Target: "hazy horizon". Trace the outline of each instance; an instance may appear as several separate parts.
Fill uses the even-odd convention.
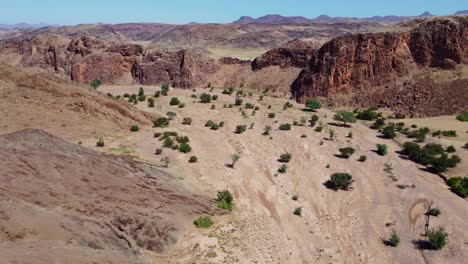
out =
[[[440,1],[414,0],[410,2],[406,0],[396,0],[389,2],[383,2],[367,0],[356,1],[350,0],[329,0],[325,6],[322,1],[311,0],[273,1],[260,0],[256,1],[239,0],[235,1],[212,0],[194,1],[187,0],[161,1],[155,1],[143,0],[135,3],[122,0],[103,0],[98,2],[90,0],[83,0],[78,3],[68,1],[48,0],[39,1],[27,0],[18,0],[4,3],[0,12],[0,24],[6,24],[11,25],[20,23],[35,24],[69,25],[102,23],[107,24],[130,23],[153,23],[184,24],[193,22],[198,23],[229,23],[243,16],[259,17],[270,14],[278,14],[284,16],[303,16],[309,18],[314,18],[320,15],[326,15],[334,17],[356,17],[361,18],[365,17],[395,15],[400,16],[417,16],[427,11],[435,15],[449,15],[459,11],[468,9],[468,0],[448,0]]]

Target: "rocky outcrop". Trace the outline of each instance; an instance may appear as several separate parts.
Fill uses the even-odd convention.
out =
[[[306,98],[320,96],[328,96],[334,94],[353,91],[357,91],[384,84],[410,74],[412,70],[427,67],[452,67],[457,64],[468,62],[468,17],[452,17],[450,18],[441,18],[424,21],[408,32],[384,33],[375,33],[351,35],[335,38],[321,47],[309,62],[307,66],[292,85],[292,92],[299,102],[303,102]]]
[[[82,83],[88,83],[93,80],[100,80],[104,83],[122,83],[135,82],[147,85],[155,84],[168,83],[175,87],[190,88],[206,82],[208,75],[216,71],[217,63],[213,60],[198,52],[185,50],[173,51],[164,50],[158,51],[145,51],[143,46],[137,44],[105,42],[94,37],[82,36],[72,38],[50,34],[41,34],[37,36],[4,41],[0,45],[0,52],[4,54],[13,53],[21,55],[21,63],[25,66],[34,66],[52,70],[70,77],[70,79]]]
[[[252,62],[252,70],[256,71],[267,67],[274,66],[280,66],[281,68],[294,67],[302,68],[306,67],[307,63],[311,58],[316,50],[316,45],[312,44],[314,43],[298,40],[294,40],[287,43],[280,47],[269,51],[257,58]]]

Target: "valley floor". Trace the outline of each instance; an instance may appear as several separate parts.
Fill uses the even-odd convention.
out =
[[[252,109],[245,110],[247,117],[243,117],[239,108],[223,108],[224,104],[233,104],[235,96],[224,95],[217,89],[211,93],[220,97],[209,104],[200,104],[191,95],[210,91],[200,88],[195,91],[170,89],[169,96],[156,98],[156,108],[149,108],[147,102],[139,102],[138,108],[163,116],[170,110],[178,115],[166,129],[143,127],[139,132],[106,138],[104,151],[118,153],[123,151],[151,163],[161,164],[161,158],[167,156],[170,160],[168,171],[183,180],[186,185],[214,198],[219,190],[228,189],[234,194],[235,208],[231,214],[214,218],[216,225],[206,230],[191,228],[171,251],[163,255],[145,252],[149,261],[155,263],[463,263],[468,256],[468,202],[451,192],[442,179],[396,153],[401,147],[395,142],[377,137],[378,133],[359,122],[350,128],[331,126],[333,112],[324,108],[318,114],[325,127],[321,133],[308,126],[293,126],[291,131],[278,131],[279,124],[297,122],[303,117],[309,119],[313,113],[303,111],[301,104],[284,111],[282,107],[286,100],[266,96],[262,102],[257,95],[243,97],[244,103],[249,102],[261,108],[252,116]],[[424,245],[427,218],[425,214],[429,206],[441,208],[442,214],[438,217],[430,217],[429,228],[445,226],[449,234],[449,245],[441,251],[425,250]],[[161,148],[161,142],[153,137],[154,132],[174,131],[190,138],[191,153],[185,154],[165,148],[161,155],[154,155],[156,148]],[[334,172],[346,172],[352,174],[355,181],[351,191],[334,191],[327,188],[326,182]],[[138,86],[106,86],[98,88],[100,92],[118,95],[138,93]],[[277,173],[280,164],[277,160],[286,151],[293,155],[285,174]],[[385,247],[384,240],[389,238],[392,230],[397,230],[402,242],[398,248]],[[357,152],[349,159],[340,159],[338,149],[347,146],[355,148]],[[217,131],[204,127],[207,120],[224,121],[225,125]],[[390,153],[383,157],[374,152],[378,143],[386,143]],[[184,109],[168,105],[171,97],[178,97],[185,105]],[[249,126],[254,126],[241,135],[233,133],[237,125]],[[227,166],[235,152],[241,157],[234,169]],[[384,164],[391,164],[396,181],[384,170]],[[272,126],[271,138],[261,135],[266,125]],[[327,132],[332,129],[336,132],[337,138],[329,141]],[[457,148],[460,155],[466,164],[467,150]],[[82,144],[94,148],[97,139],[90,139]],[[194,120],[190,126],[181,124],[185,116]],[[191,155],[197,155],[199,162],[192,164],[187,162]],[[145,87],[146,94],[151,95],[160,88]],[[302,207],[302,218],[293,214],[296,207]],[[368,156],[366,163],[356,160],[362,155]],[[267,118],[269,112],[276,112],[276,119]],[[346,137],[351,130],[354,138]],[[293,195],[299,196],[297,201],[292,199]]]

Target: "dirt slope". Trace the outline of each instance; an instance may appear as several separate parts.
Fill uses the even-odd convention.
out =
[[[98,262],[113,263],[147,263],[141,252],[148,250],[160,253],[169,249],[177,241],[179,236],[197,215],[221,213],[208,198],[197,195],[186,189],[174,178],[158,169],[126,157],[107,155],[69,143],[40,130],[30,129],[0,136],[0,149],[2,153],[0,179],[1,183],[0,202],[0,253],[2,261],[28,263],[94,263]]]

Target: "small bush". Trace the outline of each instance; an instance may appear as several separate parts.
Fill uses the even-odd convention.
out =
[[[395,126],[392,124],[384,128],[382,132],[385,138],[392,139],[396,137]]]
[[[343,111],[339,111],[335,114],[334,119],[334,120],[342,122],[343,122],[344,127],[345,125],[346,127],[348,123],[356,123],[356,118],[352,112]]]
[[[169,138],[165,138],[163,142],[163,147],[166,148],[170,148],[174,147],[174,142],[171,138],[167,137]]]
[[[161,92],[163,96],[167,96],[168,94],[169,88],[169,84],[165,83],[163,85],[162,83],[161,89],[162,91]]]
[[[92,80],[89,85],[94,89],[100,88],[99,87],[102,83],[102,81],[100,80]]]
[[[149,98],[148,101],[148,107],[153,108],[155,107],[155,102],[153,98]]]
[[[265,126],[264,131],[262,135],[267,136],[271,135],[270,134],[271,128],[272,130],[271,126],[267,126],[269,125]]]
[[[280,155],[280,159],[277,161],[284,163],[289,163],[292,157],[293,156],[289,153],[285,153]]]
[[[233,205],[233,199],[232,195],[229,191],[225,190],[224,191],[218,192],[216,202],[217,200],[217,207],[231,211],[232,211]]]
[[[284,124],[282,124],[279,126],[279,130],[286,131],[291,130],[291,125],[288,123]]]
[[[313,115],[312,116],[310,122],[310,126],[313,127],[314,127],[319,119],[319,116],[315,114]]]
[[[322,106],[322,104],[316,99],[308,99],[305,104],[305,107],[312,110],[313,111],[315,111],[321,108]]]
[[[182,124],[185,125],[191,125],[192,123],[192,118],[183,118]]]
[[[99,138],[96,144],[96,147],[104,147],[105,144],[102,138]]]
[[[154,138],[159,138],[162,134],[163,133],[157,132],[154,133]]]
[[[356,118],[362,120],[366,120],[370,121],[375,120],[382,117],[382,113],[374,111],[372,108],[370,108],[365,110],[357,112]]]
[[[177,97],[172,97],[169,104],[172,106],[179,105],[180,101]]]
[[[363,155],[361,155],[359,159],[357,160],[361,162],[365,162],[367,159],[367,157]]]
[[[234,168],[236,163],[237,163],[240,158],[240,155],[236,154],[232,154],[234,155],[231,155],[231,161],[232,161],[230,165],[231,168]]]
[[[395,230],[392,230],[392,233],[390,239],[388,240],[388,244],[393,247],[397,247],[399,245],[400,241],[400,237],[398,235]]]
[[[193,222],[196,227],[201,228],[207,228],[211,227],[214,223],[213,222],[209,216],[203,216],[205,217],[200,217],[198,218]]]
[[[385,124],[385,120],[383,118],[379,118],[372,124],[371,128],[374,129],[376,129],[377,130],[382,128]]]
[[[218,99],[218,95],[213,95],[211,99],[213,100],[217,100]]]
[[[163,128],[168,126],[170,122],[171,121],[167,118],[165,117],[161,117],[159,118],[154,121],[153,122],[154,127],[158,127]]]
[[[302,216],[302,207],[296,207],[294,211],[294,215],[301,216]]]
[[[181,143],[179,147],[179,151],[183,153],[188,153],[192,150],[191,146],[187,143]]]
[[[155,152],[155,155],[158,155],[162,154],[163,150],[161,148],[157,148]]]
[[[463,113],[457,116],[456,119],[462,122],[468,122],[468,111],[467,113]]]
[[[137,125],[132,125],[130,129],[131,132],[136,132],[140,130],[140,127]]]
[[[457,135],[456,131],[452,130],[448,130],[450,131],[442,131],[442,135],[446,137],[456,137]]]
[[[204,103],[205,104],[210,103],[212,98],[210,94],[204,93],[203,92],[200,96],[200,103]]]
[[[456,152],[456,148],[452,145],[448,147],[447,146],[446,152],[448,153],[452,153]]]
[[[196,156],[192,156],[190,157],[188,162],[191,163],[195,163],[199,160],[198,159]]]
[[[236,126],[236,128],[235,133],[237,134],[241,134],[245,132],[247,128],[245,125],[240,125]]]
[[[463,198],[466,198],[468,195],[468,177],[453,177],[448,180],[447,183],[451,189],[451,191]]]
[[[335,190],[341,189],[344,190],[348,190],[353,182],[352,177],[350,174],[346,173],[335,173],[331,175],[330,183]]]
[[[243,102],[244,101],[240,98],[236,98],[235,101],[234,105],[237,106],[241,106]]]
[[[340,148],[339,150],[342,156],[343,157],[347,159],[353,154],[355,153],[355,149],[351,147],[348,147],[344,148]]]
[[[377,144],[377,153],[382,156],[384,156],[388,154],[388,149],[387,145],[383,144]]]
[[[292,200],[297,201],[298,201],[299,197],[298,195],[293,195],[292,198]]]
[[[427,236],[430,244],[433,249],[438,250],[439,250],[446,246],[448,242],[448,235],[444,228],[442,227],[440,227],[436,230],[432,229],[429,231]]]
[[[178,115],[174,112],[170,111],[165,114],[168,116],[169,120],[174,120],[174,118]]]
[[[437,215],[438,217],[441,213],[440,209],[436,208],[431,208],[427,213],[428,215],[437,217]]]
[[[279,173],[286,173],[287,172],[287,168],[288,168],[286,164],[282,164],[278,170]]]
[[[269,113],[268,116],[270,118],[275,118],[276,116],[276,114],[274,113]]]
[[[186,143],[190,142],[189,138],[186,136],[177,136],[176,139],[177,142],[180,143]]]

